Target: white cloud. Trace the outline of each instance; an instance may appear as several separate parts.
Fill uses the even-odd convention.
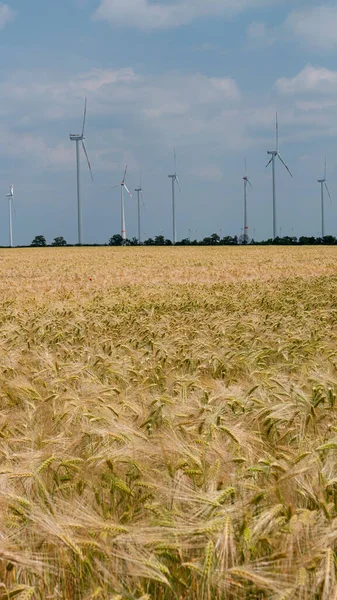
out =
[[[265,24],[260,22],[252,22],[249,26],[247,30],[247,35],[250,45],[260,47],[267,47],[271,45],[276,41],[277,37],[273,31],[267,28]]]
[[[292,11],[288,16],[285,22],[285,29],[293,36],[309,45],[319,49],[328,50],[334,49],[337,45],[337,6],[320,5],[309,9]]]
[[[203,165],[199,167],[195,167],[192,169],[190,169],[189,174],[203,181],[220,181],[223,177],[223,170],[215,165]]]
[[[88,94],[88,115],[87,126],[90,135],[89,150],[96,145],[96,156],[100,165],[106,166],[106,157],[111,154],[111,144],[127,151],[128,146],[135,146],[138,137],[148,140],[161,138],[162,143],[174,144],[180,139],[183,144],[188,136],[191,141],[201,135],[206,139],[223,139],[222,128],[226,129],[227,136],[231,136],[234,144],[241,143],[240,131],[244,130],[240,123],[234,125],[235,119],[239,120],[240,92],[234,80],[226,77],[208,77],[202,74],[183,74],[179,72],[170,72],[155,76],[136,73],[132,68],[95,70],[64,79],[51,78],[50,74],[34,72],[14,72],[9,79],[0,83],[0,93],[3,99],[0,113],[8,123],[15,122],[14,138],[9,137],[11,154],[16,152],[19,159],[25,154],[31,158],[40,156],[44,164],[66,165],[70,156],[66,139],[67,132],[80,130],[84,96]],[[89,127],[96,117],[109,118],[110,127],[96,128],[94,141]],[[53,125],[57,123],[54,145],[52,133],[47,133]],[[64,143],[59,137],[59,123],[63,124]],[[21,130],[21,144],[16,137],[16,130]],[[39,131],[39,135],[27,134],[26,131]],[[125,119],[126,125],[121,125]]]
[[[12,21],[13,21],[16,15],[16,12],[11,9],[7,4],[1,3],[0,4],[0,29],[4,29],[5,26]]]
[[[272,28],[268,27],[263,22],[252,22],[247,29],[247,38],[250,45],[263,47],[269,46],[275,43],[295,41],[311,48],[316,51],[329,51],[337,48],[337,6],[329,6],[323,4],[312,8],[293,10],[288,15],[284,22],[279,25]]]
[[[43,136],[39,134],[33,134],[24,132],[19,134],[17,131],[10,131],[4,126],[0,128],[0,133],[5,149],[5,156],[11,158],[21,158],[25,160],[29,157],[30,161],[40,167],[48,167],[53,166],[57,168],[67,166],[73,159],[74,152],[72,147],[67,144],[55,143],[54,146],[52,140],[45,140]]]
[[[276,106],[270,105],[269,99],[258,94],[242,96],[235,81],[227,77],[209,77],[201,73],[169,72],[153,75],[127,68],[119,69],[97,69],[64,78],[41,72],[14,72],[10,79],[0,83],[0,93],[3,99],[0,111],[4,124],[1,139],[5,140],[0,152],[23,160],[42,164],[47,167],[72,169],[74,150],[68,138],[69,131],[78,131],[81,127],[84,95],[88,95],[87,143],[89,153],[96,170],[121,170],[121,162],[126,162],[138,169],[137,157],[152,151],[151,147],[162,148],[165,153],[170,151],[175,144],[182,154],[188,148],[193,149],[195,176],[205,180],[222,177],[217,164],[209,163],[209,157],[254,147],[267,148],[273,137]],[[337,72],[309,65],[292,78],[280,78],[274,85],[279,94],[277,99],[281,133],[284,141],[333,134],[337,128],[332,125],[336,121]]]
[[[100,6],[95,14],[95,19],[105,20],[111,23],[112,25],[134,27],[145,30],[170,28],[187,24],[196,19],[208,16],[221,16],[228,17],[245,9],[274,4],[278,0],[177,0],[173,1],[165,0],[161,2],[157,2],[149,0],[101,0]]]
[[[308,112],[318,110],[325,110],[337,107],[337,99],[333,99],[333,97],[329,98],[330,99],[322,98],[310,100],[297,100],[296,105],[301,111]]]
[[[276,81],[275,88],[282,94],[299,94],[311,92],[322,94],[333,93],[337,93],[337,71],[333,71],[322,67],[315,67],[308,64],[303,70],[298,73],[294,78],[281,78]]]

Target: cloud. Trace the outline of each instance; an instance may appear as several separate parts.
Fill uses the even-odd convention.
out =
[[[266,47],[270,46],[276,42],[277,38],[277,32],[267,28],[265,24],[260,22],[252,22],[249,26],[247,30],[247,37],[250,45],[258,47]]]
[[[87,146],[95,170],[119,171],[126,162],[134,169],[140,168],[137,157],[161,153],[166,157],[176,145],[179,153],[193,156],[194,175],[204,180],[221,178],[217,163],[210,162],[209,158],[254,148],[266,149],[273,138],[276,105],[271,105],[268,98],[260,94],[242,95],[236,82],[231,77],[210,77],[202,73],[190,73],[175,71],[151,74],[130,67],[118,69],[96,69],[64,77],[46,72],[30,71],[13,72],[9,78],[0,83],[2,102],[0,109],[3,124],[1,155],[15,157],[26,163],[40,163],[47,168],[66,170],[73,169],[74,150],[67,134],[81,129],[84,94],[88,95]],[[337,73],[321,67],[308,65],[292,78],[282,77],[275,82],[274,89],[278,92],[277,101],[282,139],[290,141],[336,133],[336,116]]]
[[[56,142],[53,146],[52,141],[44,139],[43,135],[23,132],[19,133],[16,131],[10,131],[3,125],[0,129],[1,138],[5,147],[5,154],[6,158],[15,159],[23,159],[25,162],[29,156],[31,162],[37,166],[62,168],[66,167],[73,158],[74,153],[72,148],[68,144]]]
[[[247,39],[250,46],[266,47],[276,43],[292,42],[294,41],[311,48],[316,51],[331,51],[337,47],[337,6],[321,5],[313,8],[294,10],[289,13],[284,22],[272,28],[261,22],[252,22],[247,29]]]
[[[274,88],[278,94],[278,103],[282,110],[282,119],[285,117],[287,123],[290,128],[290,139],[298,141],[318,137],[331,137],[336,135],[337,131],[337,72],[320,66],[308,65],[293,77],[288,78],[282,77],[275,82]]]
[[[96,147],[96,160],[102,168],[114,161],[112,154],[118,151],[121,156],[137,145],[139,139],[141,144],[156,142],[164,145],[183,144],[188,137],[190,142],[202,135],[205,139],[223,141],[223,127],[234,144],[241,143],[239,132],[244,129],[240,123],[239,106],[241,102],[240,91],[235,81],[228,77],[208,77],[200,73],[169,72],[158,75],[138,73],[132,68],[116,69],[96,69],[67,78],[52,76],[48,73],[29,71],[12,73],[10,78],[0,83],[2,102],[0,113],[6,123],[13,123],[13,136],[8,133],[10,144],[10,154],[22,158],[25,154],[32,160],[40,157],[44,164],[66,166],[69,157],[67,137],[70,131],[80,130],[84,96],[88,94],[88,110],[87,131],[89,135],[88,148],[94,162],[95,156],[90,150]],[[62,139],[60,139],[60,124],[62,124]],[[239,122],[235,129],[235,118]]]
[[[223,170],[216,165],[204,165],[190,169],[189,174],[194,177],[206,182],[213,181],[220,181],[223,177]]]
[[[310,93],[314,92],[319,94],[336,93],[337,91],[337,71],[333,71],[322,67],[315,67],[311,65],[307,65],[303,70],[298,73],[294,78],[279,78],[276,82],[274,87],[282,94],[287,95],[301,94],[310,92]]]
[[[15,16],[16,16],[16,12],[11,9],[7,4],[1,3],[0,4],[0,29],[4,29],[7,24],[14,20]]]
[[[337,45],[337,6],[320,5],[313,8],[293,11],[288,16],[284,25],[285,29],[294,37],[315,48],[326,50],[333,50]]]
[[[111,25],[120,26],[135,27],[143,30],[162,29],[176,27],[188,24],[196,19],[209,16],[218,16],[229,17],[248,8],[253,8],[270,4],[275,4],[275,0],[165,0],[158,2],[147,0],[101,0],[100,5],[93,18],[108,21]]]

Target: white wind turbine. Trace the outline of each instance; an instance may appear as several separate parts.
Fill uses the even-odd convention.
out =
[[[323,179],[318,180],[318,184],[319,182],[321,186],[321,230],[322,238],[324,238],[325,234],[325,228],[324,209],[324,185],[331,201],[331,197],[326,178],[327,176],[327,160],[325,156],[324,175]]]
[[[70,134],[70,140],[76,142],[76,152],[77,174],[77,202],[78,224],[78,244],[81,245],[82,243],[82,223],[81,206],[80,183],[80,148],[79,144],[82,143],[82,147],[86,158],[92,181],[93,181],[93,176],[91,166],[84,141],[85,137],[84,136],[86,119],[87,107],[87,98],[85,98],[84,115],[83,119],[82,132],[81,134]]]
[[[9,189],[10,189],[9,193],[5,194],[8,199],[9,203],[9,237],[10,247],[13,247],[13,242],[12,221],[12,212],[14,196],[14,185],[11,185]]]
[[[169,179],[170,177],[172,181],[172,205],[173,227],[173,241],[172,239],[174,246],[176,243],[176,226],[175,205],[175,184],[177,184],[177,186],[180,192],[181,192],[178,175],[177,176],[176,169],[176,152],[174,147],[174,174],[168,175]]]
[[[276,203],[276,196],[275,173],[275,160],[277,156],[286,169],[291,177],[293,176],[288,167],[281,156],[278,149],[279,141],[278,115],[276,112],[276,150],[272,151],[267,151],[267,154],[272,156],[270,160],[266,166],[266,169],[272,162],[272,169],[273,191],[273,238],[275,239],[277,235],[277,224]]]
[[[141,178],[141,174],[140,177],[140,184],[136,189],[135,187],[135,192],[137,192],[137,198],[138,218],[138,243],[141,244],[141,226],[140,207],[140,199],[141,197],[143,201],[143,192]]]
[[[244,232],[243,243],[247,245],[248,239],[248,229],[247,210],[247,184],[248,186],[248,183],[251,188],[252,186],[247,174],[247,163],[245,159],[245,176],[243,177],[244,185]]]
[[[115,188],[120,187],[121,189],[121,236],[123,240],[124,243],[126,239],[125,211],[124,190],[124,188],[132,199],[132,195],[125,183],[125,181],[127,173],[128,166],[126,165],[123,177],[121,183],[112,187]]]

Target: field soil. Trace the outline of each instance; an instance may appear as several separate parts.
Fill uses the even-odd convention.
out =
[[[337,600],[337,247],[331,247],[47,248],[0,250],[0,599],[129,600]]]

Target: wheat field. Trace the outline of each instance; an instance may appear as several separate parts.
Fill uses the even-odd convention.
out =
[[[87,600],[336,600],[337,498],[337,247],[274,247],[200,248],[66,248],[0,250],[0,507],[0,598]]]

